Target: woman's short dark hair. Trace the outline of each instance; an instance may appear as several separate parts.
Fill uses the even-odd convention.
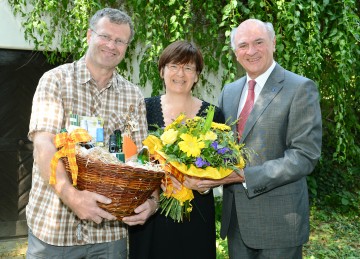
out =
[[[177,64],[181,64],[194,63],[196,67],[197,74],[200,74],[204,66],[203,56],[200,51],[195,44],[190,42],[180,40],[172,43],[165,48],[160,56],[158,64],[158,69],[161,74],[161,69],[164,69],[167,64],[172,63]]]

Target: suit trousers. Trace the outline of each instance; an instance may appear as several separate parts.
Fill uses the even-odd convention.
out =
[[[282,248],[266,249],[256,249],[248,247],[243,241],[239,227],[236,210],[235,203],[235,198],[234,196],[231,212],[231,216],[229,228],[227,236],[228,242],[228,250],[230,259],[302,259],[302,246]]]

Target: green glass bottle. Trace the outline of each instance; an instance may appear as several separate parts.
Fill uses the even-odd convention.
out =
[[[117,128],[114,132],[114,133],[116,136],[116,142],[117,152],[121,152],[122,150],[122,138],[121,131],[118,129]]]
[[[138,152],[137,156],[137,160],[139,164],[145,164],[150,161],[150,155],[149,150],[147,146],[143,146],[141,150]]]

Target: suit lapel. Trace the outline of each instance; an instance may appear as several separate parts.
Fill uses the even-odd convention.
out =
[[[243,92],[243,88],[246,82],[246,77],[242,77],[244,78],[239,79],[235,85],[234,84],[234,89],[233,91],[229,91],[229,95],[227,99],[226,97],[227,100],[231,100],[229,103],[229,107],[231,107],[231,118],[230,122],[232,123],[234,121],[238,119],[237,112],[238,114],[238,109],[240,101],[242,90]],[[232,126],[232,130],[235,132],[237,131],[236,127],[237,123]]]
[[[242,143],[259,118],[268,107],[272,101],[282,88],[283,86],[284,76],[285,70],[281,66],[277,64],[265,84],[260,94],[255,103],[254,107],[249,116],[240,141]]]

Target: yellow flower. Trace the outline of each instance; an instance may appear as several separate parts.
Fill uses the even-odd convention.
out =
[[[217,139],[217,137],[216,133],[212,132],[213,131],[208,131],[205,135],[201,135],[201,139],[205,140],[209,140],[213,141]]]
[[[196,137],[188,134],[183,134],[179,137],[184,141],[179,142],[179,146],[180,150],[186,153],[188,157],[192,156],[195,157],[199,156],[201,152],[201,149],[205,147],[205,143]]]
[[[235,166],[241,169],[243,169],[244,168],[246,164],[245,159],[241,156],[239,159],[239,163]]]
[[[169,129],[163,133],[160,138],[162,141],[162,143],[166,145],[167,144],[173,144],[176,140],[178,135],[178,131],[177,131],[173,129]]]
[[[223,124],[212,122],[211,127],[211,128],[218,129],[224,131],[228,131],[232,129],[228,126],[229,125]]]
[[[188,200],[190,201],[194,198],[192,190],[189,189],[183,186],[182,186],[181,190],[178,191],[174,193],[173,192],[171,196],[175,198],[180,201],[180,203],[182,206],[184,202]]]
[[[144,145],[147,146],[148,146],[150,154],[155,154],[153,153],[157,150],[160,150],[162,147],[163,146],[162,143],[160,139],[153,135],[149,135],[143,142]]]
[[[191,119],[187,119],[186,122],[186,126],[188,129],[190,131],[195,128],[196,128],[201,119],[203,118],[199,117],[195,117]]]
[[[180,114],[172,123],[165,127],[164,131],[166,131],[174,127],[179,124],[181,124],[181,122],[187,117],[183,114]]]

